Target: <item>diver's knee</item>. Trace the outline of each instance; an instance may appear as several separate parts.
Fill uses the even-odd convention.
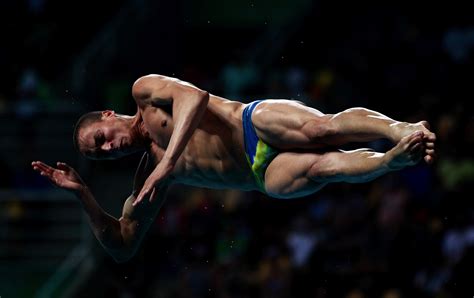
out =
[[[329,138],[337,134],[337,128],[334,122],[335,121],[331,121],[329,115],[324,116],[315,118],[310,120],[305,123],[302,129],[303,132],[311,142],[320,142],[324,143]]]
[[[292,193],[289,188],[285,183],[278,183],[278,182],[271,179],[265,181],[265,191],[268,196],[279,199],[285,199],[290,198],[292,197]]]
[[[320,183],[325,183],[338,182],[343,180],[344,174],[338,165],[338,161],[332,158],[327,155],[322,155],[319,159],[310,166],[307,172],[307,177],[313,181]]]
[[[275,198],[282,198],[282,197],[284,194],[283,187],[277,183],[272,183],[272,181],[270,180],[266,180],[265,183],[265,191],[268,196]]]

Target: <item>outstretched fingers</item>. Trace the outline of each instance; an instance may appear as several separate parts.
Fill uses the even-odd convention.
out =
[[[150,189],[146,188],[143,188],[140,192],[138,196],[132,204],[132,206],[135,206],[141,202],[145,196],[146,196],[150,193]]]
[[[149,199],[150,203],[154,201],[156,194],[156,186],[155,188],[154,186]]]
[[[32,163],[33,169],[39,172],[41,175],[46,176],[50,176],[53,174],[54,170],[55,169],[46,164],[40,161],[35,161],[33,162]]]
[[[132,204],[132,206],[136,206],[137,205],[145,199],[143,198],[149,197],[149,201],[150,203],[154,201],[155,198],[157,193],[156,188],[154,185],[153,187],[149,188],[143,188],[142,190],[136,199]]]

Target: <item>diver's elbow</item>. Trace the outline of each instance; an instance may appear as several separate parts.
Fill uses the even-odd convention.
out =
[[[116,263],[124,263],[130,261],[136,254],[137,249],[133,247],[134,248],[128,247],[123,247],[120,249],[115,250],[111,251],[108,251],[109,253]]]
[[[125,263],[131,260],[135,255],[135,253],[127,252],[124,252],[120,253],[116,253],[111,255],[115,262],[118,263]]]

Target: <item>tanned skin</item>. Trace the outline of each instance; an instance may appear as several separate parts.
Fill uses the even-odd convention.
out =
[[[88,217],[92,230],[105,249],[119,262],[127,260],[133,256],[164,201],[169,184],[179,183],[201,187],[237,189],[245,191],[259,190],[245,156],[242,123],[242,113],[247,104],[215,96],[191,84],[178,79],[159,75],[149,75],[140,78],[133,84],[132,94],[137,106],[137,112],[130,116],[118,114],[111,110],[101,111],[101,120],[80,128],[78,142],[80,152],[86,156],[95,159],[114,159],[139,152],[144,152],[136,173],[132,194],[126,199],[121,217],[117,219],[107,213],[99,206],[90,190],[74,169],[64,163],[58,162],[55,168],[40,161],[32,162],[33,168],[57,186],[73,192],[81,202]],[[265,194],[278,198],[295,198],[315,193],[330,182],[364,183],[390,172],[414,165],[423,160],[429,165],[434,162],[436,137],[426,121],[411,123],[394,120],[378,112],[363,108],[352,108],[336,114],[327,114],[292,100],[265,100],[257,105],[251,117],[252,123],[259,138],[281,152],[270,162],[265,174]],[[384,153],[365,148],[349,151],[336,149],[348,143],[373,141],[379,139],[389,139],[394,147]]]

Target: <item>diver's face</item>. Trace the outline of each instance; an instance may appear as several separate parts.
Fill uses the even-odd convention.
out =
[[[86,127],[82,128],[79,135],[80,147],[81,152],[86,156],[93,159],[116,159],[127,155],[133,153],[132,146],[132,140],[131,131],[126,122],[122,119],[116,116],[113,111],[103,111],[102,121],[96,122]]]

